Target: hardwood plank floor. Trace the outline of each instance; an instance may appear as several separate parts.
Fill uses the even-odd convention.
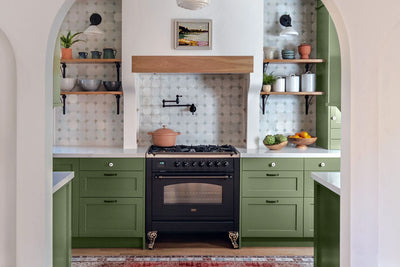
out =
[[[226,236],[192,235],[173,235],[168,235],[160,236],[156,239],[154,250],[145,250],[134,248],[106,248],[72,249],[72,256],[117,256],[124,255],[147,256],[185,256],[189,255],[212,256],[313,256],[313,247],[245,247],[241,249],[232,249],[232,245]]]

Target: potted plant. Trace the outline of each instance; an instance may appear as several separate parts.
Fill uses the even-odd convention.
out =
[[[74,41],[74,38],[79,37],[77,36],[83,32],[78,32],[72,35],[70,30],[65,37],[65,35],[63,35],[60,37],[61,43],[64,48],[61,49],[62,54],[61,58],[64,59],[72,59],[72,49],[70,48],[73,44],[84,40],[76,39]]]
[[[271,90],[272,84],[276,81],[276,77],[271,73],[270,74],[264,73],[263,76],[263,86],[262,90],[265,92],[270,92]]]

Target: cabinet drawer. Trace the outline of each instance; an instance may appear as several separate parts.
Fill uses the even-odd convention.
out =
[[[242,237],[303,237],[303,198],[242,198]]]
[[[79,233],[81,237],[141,237],[144,235],[143,222],[143,198],[81,198],[80,203],[80,218]]]
[[[304,237],[313,237],[314,235],[314,198],[304,198]]]
[[[244,158],[243,161],[243,170],[302,170],[303,168],[303,159],[296,159],[289,158],[291,159],[275,158]]]
[[[144,190],[144,176],[143,172],[114,171],[80,171],[80,197],[142,197]]]
[[[144,158],[134,158],[136,159],[128,158],[101,158],[91,159],[85,158],[80,160],[80,169],[83,170],[139,170],[144,170]]]
[[[306,160],[305,158],[305,170],[320,171],[339,171],[340,169],[340,158],[314,158],[316,159],[311,158],[307,158]]]
[[[303,171],[243,171],[242,182],[242,195],[245,197],[303,197]]]

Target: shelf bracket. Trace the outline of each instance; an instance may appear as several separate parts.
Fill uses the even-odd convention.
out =
[[[63,115],[67,114],[66,113],[66,95],[64,94],[60,97],[62,97],[63,107]]]
[[[311,95],[311,98],[309,95],[305,95],[305,101],[306,107],[305,114],[308,115],[309,109],[309,107],[313,98],[313,95]]]
[[[263,73],[267,73],[268,65],[269,67],[269,62],[264,62],[263,65]]]
[[[121,114],[120,113],[120,97],[122,96],[118,95],[114,95],[116,96],[117,110],[117,115]]]
[[[263,95],[261,96],[262,98],[262,114],[265,115],[265,112],[266,104],[270,95]]]
[[[117,80],[119,83],[120,79],[120,66],[121,66],[119,62],[115,62],[117,74]]]
[[[62,67],[62,77],[65,78],[66,78],[66,68],[67,66],[65,62],[63,62],[61,63]]]

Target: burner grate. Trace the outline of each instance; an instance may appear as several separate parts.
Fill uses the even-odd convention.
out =
[[[182,145],[178,145],[171,147],[161,147],[152,145],[147,152],[152,154],[167,153],[232,153],[237,154],[236,150],[233,146],[229,145],[200,145],[194,146]]]

